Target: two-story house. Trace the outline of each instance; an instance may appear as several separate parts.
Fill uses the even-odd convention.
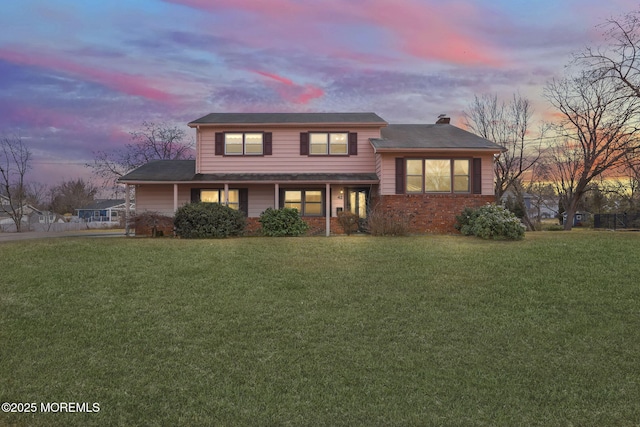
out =
[[[196,129],[196,160],[161,160],[148,163],[120,178],[120,182],[135,186],[137,212],[152,211],[171,215],[183,204],[195,201],[222,203],[245,212],[251,230],[259,228],[258,217],[267,208],[294,207],[313,228],[328,234],[341,231],[336,223],[339,211],[352,211],[364,219],[373,203],[384,212],[401,211],[410,215],[412,232],[451,232],[457,215],[467,206],[478,206],[494,201],[494,157],[504,150],[501,146],[450,124],[448,117],[441,117],[436,124],[389,124],[375,113],[213,113],[188,123],[189,127]]]

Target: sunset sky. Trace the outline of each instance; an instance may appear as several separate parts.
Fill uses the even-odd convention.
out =
[[[626,0],[466,0],[462,1],[408,0],[90,0],[24,0],[3,2],[0,23],[0,135],[21,135],[34,154],[33,167],[27,179],[49,184],[92,175],[84,164],[92,161],[95,150],[112,150],[130,142],[129,132],[140,129],[143,120],[179,125],[193,135],[186,123],[212,112],[324,112],[373,111],[391,123],[433,123],[441,112],[451,115],[453,124],[462,125],[461,113],[477,95],[496,93],[507,100],[516,91],[533,101],[538,119],[550,115],[550,108],[542,97],[542,89],[550,79],[561,76],[574,51],[599,44],[602,31],[596,25],[638,8],[638,2]]]

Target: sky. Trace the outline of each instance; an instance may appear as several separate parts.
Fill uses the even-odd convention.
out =
[[[639,9],[638,1],[624,0],[307,0],[4,0],[0,20],[0,135],[20,135],[34,156],[27,180],[50,185],[77,178],[92,179],[91,170],[84,165],[91,163],[97,151],[113,151],[131,142],[130,132],[140,130],[144,120],[183,128],[191,138],[196,134],[185,124],[212,112],[375,112],[390,123],[434,123],[440,113],[450,115],[452,124],[463,127],[463,114],[476,95],[495,94],[507,102],[516,92],[530,100],[540,121],[553,114],[543,97],[543,88],[551,79],[561,77],[573,53],[602,42],[602,22]]]

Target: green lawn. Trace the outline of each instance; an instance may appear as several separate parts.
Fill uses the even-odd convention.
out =
[[[190,241],[175,239],[58,239],[0,243],[0,402],[37,403],[38,414],[0,413],[0,425],[38,426],[133,425],[253,425],[366,426],[415,425],[638,426],[640,417],[640,233],[574,232],[529,233],[521,242],[491,242],[457,236],[431,236],[400,238],[345,237],[285,238],[250,238]],[[98,413],[40,413],[40,402],[99,402]]]

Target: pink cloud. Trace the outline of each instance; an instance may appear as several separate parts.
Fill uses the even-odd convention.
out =
[[[494,49],[477,37],[462,30],[472,28],[471,23],[481,20],[480,12],[472,6],[454,2],[418,2],[414,0],[408,0],[401,2],[393,2],[386,0],[371,0],[366,7],[352,8],[352,13],[356,14],[366,21],[386,29],[396,36],[398,46],[407,53],[418,58],[442,60],[448,62],[465,65],[481,65],[500,66],[503,61]]]
[[[501,66],[504,60],[494,47],[473,32],[476,23],[486,19],[476,7],[467,3],[407,0],[400,2],[389,0],[374,0],[345,2],[341,0],[327,0],[320,2],[301,2],[293,0],[218,0],[214,2],[206,0],[165,0],[169,2],[212,12],[223,10],[243,12],[260,20],[260,25],[253,26],[257,33],[252,33],[243,27],[243,32],[234,35],[256,45],[292,42],[326,54],[334,55],[337,45],[341,45],[341,56],[350,57],[343,51],[350,41],[346,39],[332,39],[336,32],[329,29],[337,26],[348,32],[349,24],[364,25],[382,34],[382,43],[378,49],[393,54],[393,49],[420,59],[441,61],[463,65],[478,65]],[[354,53],[352,57],[357,58],[358,53]],[[349,50],[358,50],[352,46]]]
[[[0,58],[13,63],[23,65],[55,70],[70,74],[89,81],[103,85],[119,92],[152,100],[164,102],[174,100],[174,96],[166,92],[152,87],[148,78],[140,77],[117,72],[108,71],[81,65],[63,58],[38,53],[28,54],[7,49],[0,49]]]
[[[257,70],[250,70],[255,73],[274,80],[289,86],[294,86],[294,84],[292,80],[274,74],[261,71]]]
[[[11,123],[30,127],[43,128],[68,129],[78,129],[82,127],[77,117],[73,115],[64,113],[50,109],[45,109],[32,106],[23,106],[14,104],[12,108],[4,112]]]
[[[324,90],[321,88],[310,84],[302,85],[296,84],[290,79],[274,74],[257,70],[249,70],[252,72],[267,78],[275,82],[273,89],[285,100],[297,104],[307,104],[312,100],[324,96]]]

